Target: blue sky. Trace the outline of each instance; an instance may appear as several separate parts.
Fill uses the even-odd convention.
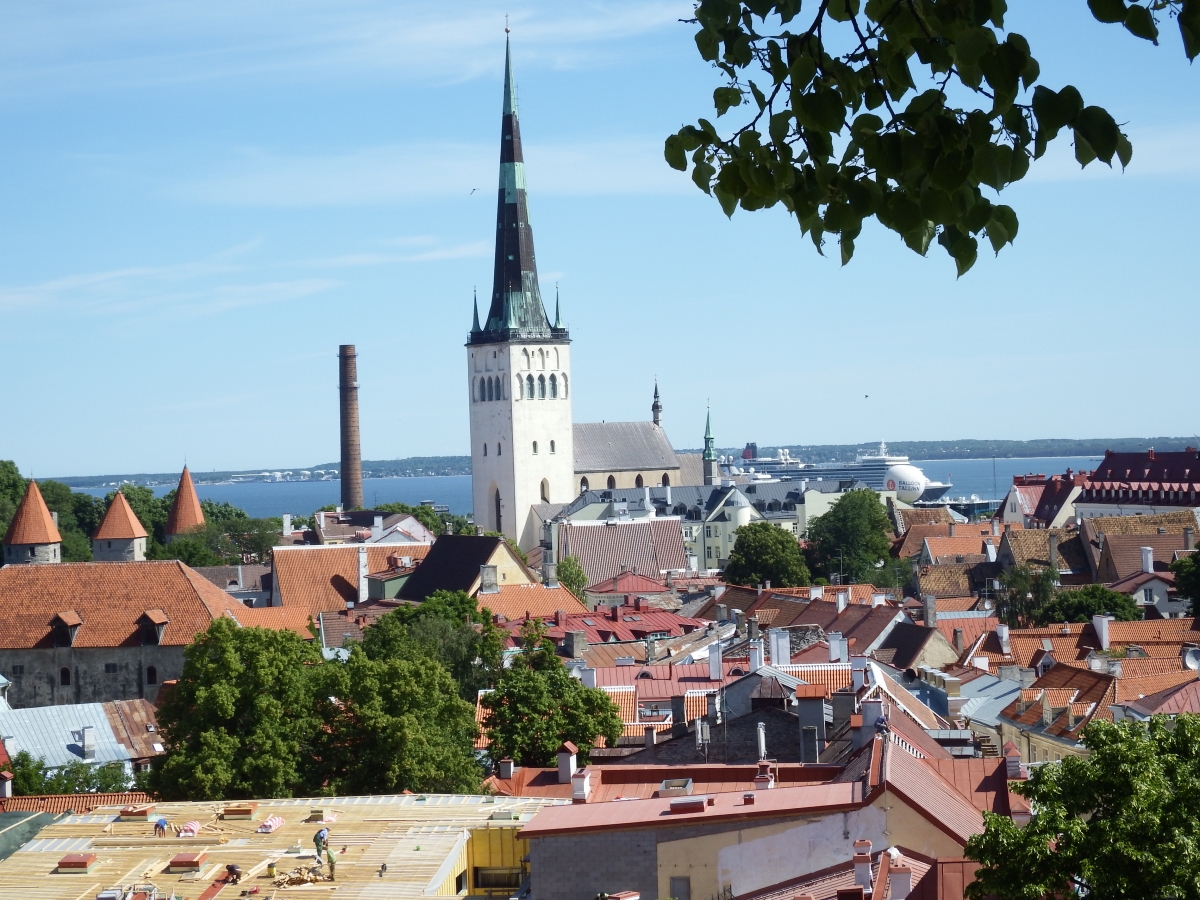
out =
[[[575,419],[647,419],[654,376],[662,385],[666,427],[676,447],[698,447],[709,401],[719,444],[1189,434],[1200,430],[1196,393],[1194,212],[1200,200],[1200,91],[1173,31],[1158,49],[1089,18],[1085,3],[1010,2],[1009,25],[1029,38],[1048,86],[1072,83],[1123,122],[1134,143],[1133,165],[1124,175],[1094,166],[1080,175],[1064,142],[1003,197],[1022,219],[1016,247],[982,258],[962,280],[938,248],[921,260],[883,230],[867,228],[849,267],[817,255],[782,211],[725,216],[660,157],[663,136],[708,110],[715,76],[695,54],[686,0],[595,3],[209,2],[46,2],[0,8],[0,387],[0,456],[39,476],[173,470],[186,459],[197,469],[308,465],[337,458],[336,345],[358,344],[364,456],[374,459],[468,451],[464,349],[473,288],[490,295],[505,12],[511,16],[532,218],[544,295],[558,286],[573,341]]]

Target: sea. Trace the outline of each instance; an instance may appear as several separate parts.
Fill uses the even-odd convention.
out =
[[[985,500],[999,500],[1006,494],[1014,475],[1063,473],[1068,467],[1075,471],[1095,469],[1102,458],[1098,457],[1078,457],[912,460],[913,464],[922,469],[927,478],[953,484],[946,497],[978,497]],[[320,507],[340,502],[340,481],[306,481],[302,482],[245,482],[196,485],[200,498],[218,502],[227,501],[253,517],[276,517],[286,513],[307,517]],[[471,511],[472,501],[470,475],[363,479],[364,501],[367,505],[398,502],[416,506],[424,500],[447,506],[453,514],[464,515]],[[112,488],[83,488],[78,490],[98,496],[105,496]],[[154,486],[155,493],[161,496],[171,489],[171,485]]]

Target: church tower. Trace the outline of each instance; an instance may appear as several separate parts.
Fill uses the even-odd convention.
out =
[[[511,54],[506,38],[506,53],[493,291],[487,316],[481,328],[477,300],[467,351],[474,521],[487,530],[500,531],[527,549],[541,540],[540,529],[530,521],[530,506],[540,503],[565,503],[575,497],[568,330],[561,323],[557,301],[553,326],[548,319],[540,293],[528,209]]]
[[[721,481],[721,475],[718,458],[715,449],[715,440],[712,433],[711,424],[711,412],[707,412],[706,427],[704,438],[704,448],[702,458],[704,485],[719,485]]]

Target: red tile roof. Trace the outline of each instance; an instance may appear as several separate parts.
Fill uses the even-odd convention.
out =
[[[166,535],[181,535],[200,529],[205,525],[204,515],[188,468],[185,464],[165,528]]]
[[[620,575],[623,568],[653,578],[668,570],[682,571],[687,569],[687,560],[682,537],[682,527],[677,519],[656,519],[623,521],[612,524],[559,523],[559,549],[561,556],[573,555],[578,558],[590,582],[594,583]]]
[[[594,593],[641,594],[666,592],[668,588],[665,582],[657,580],[628,571],[609,578],[605,578],[585,588],[587,593]]]
[[[137,791],[118,793],[90,793],[26,796],[0,798],[0,812],[44,812],[55,816],[72,809],[78,814],[88,813],[99,807],[121,807],[146,804],[153,801],[152,795]]]
[[[966,535],[926,537],[925,542],[930,558],[935,559],[945,557],[968,556],[986,553],[985,540],[990,540],[998,550],[1000,538],[991,536],[989,530],[987,538],[977,535]]]
[[[8,528],[3,540],[4,545],[28,545],[61,543],[61,537],[35,480],[30,479],[24,496]]]
[[[97,540],[128,540],[148,537],[146,530],[136,516],[123,494],[118,490],[93,538]]]
[[[534,618],[543,618],[547,627],[547,636],[558,644],[572,631],[586,632],[588,643],[605,643],[643,640],[652,634],[660,634],[668,638],[702,629],[708,624],[700,619],[682,617],[675,612],[644,606],[640,610],[631,605],[601,607],[595,612],[570,613],[545,615],[531,614]],[[510,631],[510,645],[518,646],[524,621],[523,617],[500,624]]]
[[[348,545],[299,545],[292,547],[276,547],[273,554],[277,595],[283,606],[302,608],[315,617],[317,612],[334,612],[345,609],[346,600],[358,600],[358,553],[361,546],[366,548],[369,572],[379,572],[389,568],[388,559],[390,555],[410,556],[415,560],[422,559],[429,553],[430,545],[422,544],[389,545],[385,544],[352,544]]]
[[[587,768],[591,775],[588,803],[650,798],[655,796],[663,780],[691,778],[695,794],[753,790],[758,765],[737,765],[715,764],[678,766],[672,765],[592,765]],[[514,770],[512,779],[490,777],[484,782],[500,795],[522,797],[572,797],[572,784],[559,784],[557,768],[520,767]],[[828,779],[822,771],[798,765],[779,765],[774,768],[776,787],[818,784]]]
[[[59,614],[74,612],[82,621],[74,639],[75,648],[134,646],[140,645],[139,620],[152,610],[162,610],[168,620],[162,636],[163,645],[180,646],[191,642],[196,634],[205,631],[213,618],[245,609],[240,603],[177,560],[119,563],[73,563],[50,566],[7,566],[0,569],[0,649],[52,648],[53,642],[52,622]]]
[[[1169,566],[1178,551],[1184,550],[1184,534],[1180,533],[1129,535],[1118,534],[1106,536],[1105,546],[1102,551],[1098,579],[1104,582],[1115,582],[1143,571],[1141,550],[1143,546],[1152,548],[1153,568],[1156,574],[1167,575]]]
[[[534,617],[554,616],[556,612],[587,614],[590,610],[561,583],[555,588],[549,588],[542,584],[501,584],[497,593],[481,593],[476,596],[481,610],[486,608],[494,614],[510,619],[523,619],[527,615]]]

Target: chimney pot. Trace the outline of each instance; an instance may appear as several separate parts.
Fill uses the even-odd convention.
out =
[[[648,725],[644,729],[644,744],[645,748],[653,748],[656,744],[656,730],[654,726]]]
[[[836,595],[837,612],[840,613],[844,612],[848,605],[848,592],[844,591],[838,591]]]
[[[1142,572],[1152,574],[1154,571],[1154,551],[1152,547],[1141,547]]]
[[[1186,551],[1190,551],[1195,549],[1194,539],[1195,531],[1193,527],[1189,526],[1185,526],[1183,530],[1183,549]]]
[[[962,628],[953,628],[953,644],[956,651],[961,654],[964,649],[964,634]]]

